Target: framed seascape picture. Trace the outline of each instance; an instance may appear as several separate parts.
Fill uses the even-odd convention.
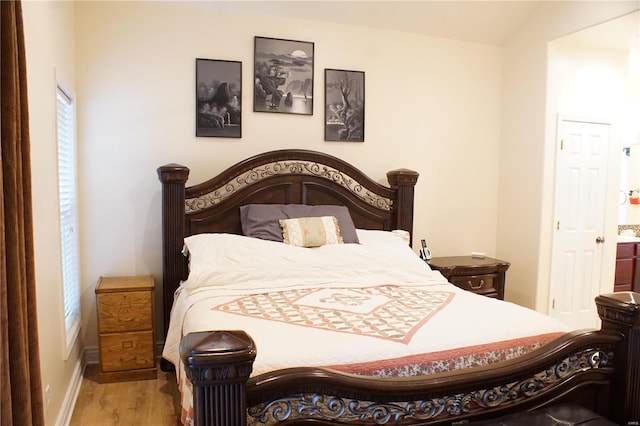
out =
[[[242,63],[235,61],[204,59],[196,58],[196,136],[203,137],[241,138],[241,129],[242,107],[241,102],[242,84]]]
[[[255,36],[254,68],[255,72],[254,89],[254,104],[253,111],[258,112],[268,112],[313,115],[314,46],[313,42],[296,41]]]
[[[325,141],[337,141],[364,142],[365,76],[365,72],[331,69],[325,69]]]

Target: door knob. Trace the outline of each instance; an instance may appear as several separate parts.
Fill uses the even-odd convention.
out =
[[[596,241],[597,244],[603,244],[605,242],[605,238],[600,236],[598,236],[595,241]]]

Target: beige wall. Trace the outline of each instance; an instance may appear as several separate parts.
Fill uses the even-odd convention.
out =
[[[84,2],[77,5],[77,79],[81,180],[81,203],[85,334],[87,345],[96,345],[95,306],[91,292],[99,275],[154,273],[158,287],[161,283],[160,185],[154,172],[159,165],[174,161],[190,166],[192,182],[198,182],[248,156],[271,149],[303,148],[323,151],[347,159],[377,180],[383,180],[388,170],[404,166],[421,172],[417,188],[415,236],[428,239],[435,255],[465,254],[475,251],[495,252],[498,153],[500,113],[501,52],[497,47],[346,26],[230,14],[199,7],[194,8],[147,2]],[[302,116],[252,112],[254,35],[311,41],[315,43],[314,116]],[[194,138],[194,62],[196,57],[243,61],[243,139]],[[325,68],[363,70],[366,74],[366,141],[362,143],[323,142],[323,73]]]
[[[500,153],[497,254],[513,261],[509,273],[509,283],[505,298],[547,313],[551,256],[551,243],[553,216],[553,192],[555,124],[558,111],[547,106],[547,99],[556,99],[557,93],[550,93],[547,86],[548,70],[548,43],[565,35],[620,16],[640,8],[639,1],[620,2],[543,2],[531,19],[514,34],[504,46],[502,116],[501,120],[502,138]],[[611,275],[615,256],[605,252],[608,264],[602,276]],[[613,241],[616,237],[608,231],[607,237]],[[573,111],[562,111],[569,115]]]
[[[605,217],[608,236],[613,243],[616,239],[619,210],[628,208],[631,213],[637,213],[634,206],[629,207],[627,202],[624,207],[619,205],[622,147],[631,145],[637,135],[627,130],[632,127],[630,120],[637,121],[638,113],[632,116],[628,112],[633,111],[628,100],[631,96],[629,85],[628,46],[621,45],[614,49],[591,47],[578,44],[570,35],[549,43],[549,93],[555,93],[554,97],[549,98],[547,104],[551,114],[566,116],[569,111],[572,118],[605,122],[610,124],[609,165],[607,212]],[[608,249],[613,249],[608,257],[605,283],[609,286],[600,292],[613,291],[614,253],[616,244],[609,244]],[[634,224],[640,222],[636,221],[627,223]]]
[[[80,360],[83,341],[77,342],[68,359],[64,361],[64,317],[63,312],[58,205],[57,171],[56,112],[56,78],[66,86],[73,87],[75,80],[74,32],[74,5],[68,2],[22,2],[27,61],[30,124],[35,250],[40,353],[43,388],[49,385],[51,402],[46,409],[46,424],[54,424],[66,415],[61,409],[65,401],[72,400],[75,396],[69,394],[70,383],[78,378],[81,371]]]

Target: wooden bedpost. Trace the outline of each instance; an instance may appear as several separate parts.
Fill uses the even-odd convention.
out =
[[[616,351],[616,355],[613,361],[615,366],[615,375],[612,401],[613,403],[611,417],[617,423],[623,425],[639,424],[640,420],[640,359],[636,359],[640,351],[640,293],[632,292],[617,292],[613,293],[597,296],[596,301],[599,315],[602,321],[602,329],[615,331],[620,333],[624,336],[621,349]]]
[[[162,183],[162,217],[163,289],[163,329],[165,338],[169,325],[170,313],[173,302],[173,295],[181,280],[185,278],[186,265],[182,251],[184,236],[185,194],[185,186],[190,170],[184,166],[176,164],[168,164],[157,168],[158,178]],[[168,363],[163,360],[162,369],[166,371],[171,368]]]
[[[183,337],[180,346],[180,352],[187,376],[193,384],[193,414],[195,426],[245,426],[247,418],[246,382],[251,374],[256,353],[255,342],[243,331],[212,331],[190,333]]]
[[[398,169],[387,172],[387,178],[392,189],[397,190],[397,206],[394,206],[396,212],[395,217],[395,228],[405,230],[410,233],[411,241],[413,240],[413,220],[414,198],[414,190],[419,174],[415,171],[407,169]]]

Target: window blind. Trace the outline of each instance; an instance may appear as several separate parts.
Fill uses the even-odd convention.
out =
[[[66,335],[65,360],[67,358],[79,332],[80,324],[80,294],[78,237],[77,232],[77,197],[75,140],[74,133],[75,123],[73,98],[58,85],[57,92],[57,121],[59,200],[60,211],[61,247],[65,331]]]

